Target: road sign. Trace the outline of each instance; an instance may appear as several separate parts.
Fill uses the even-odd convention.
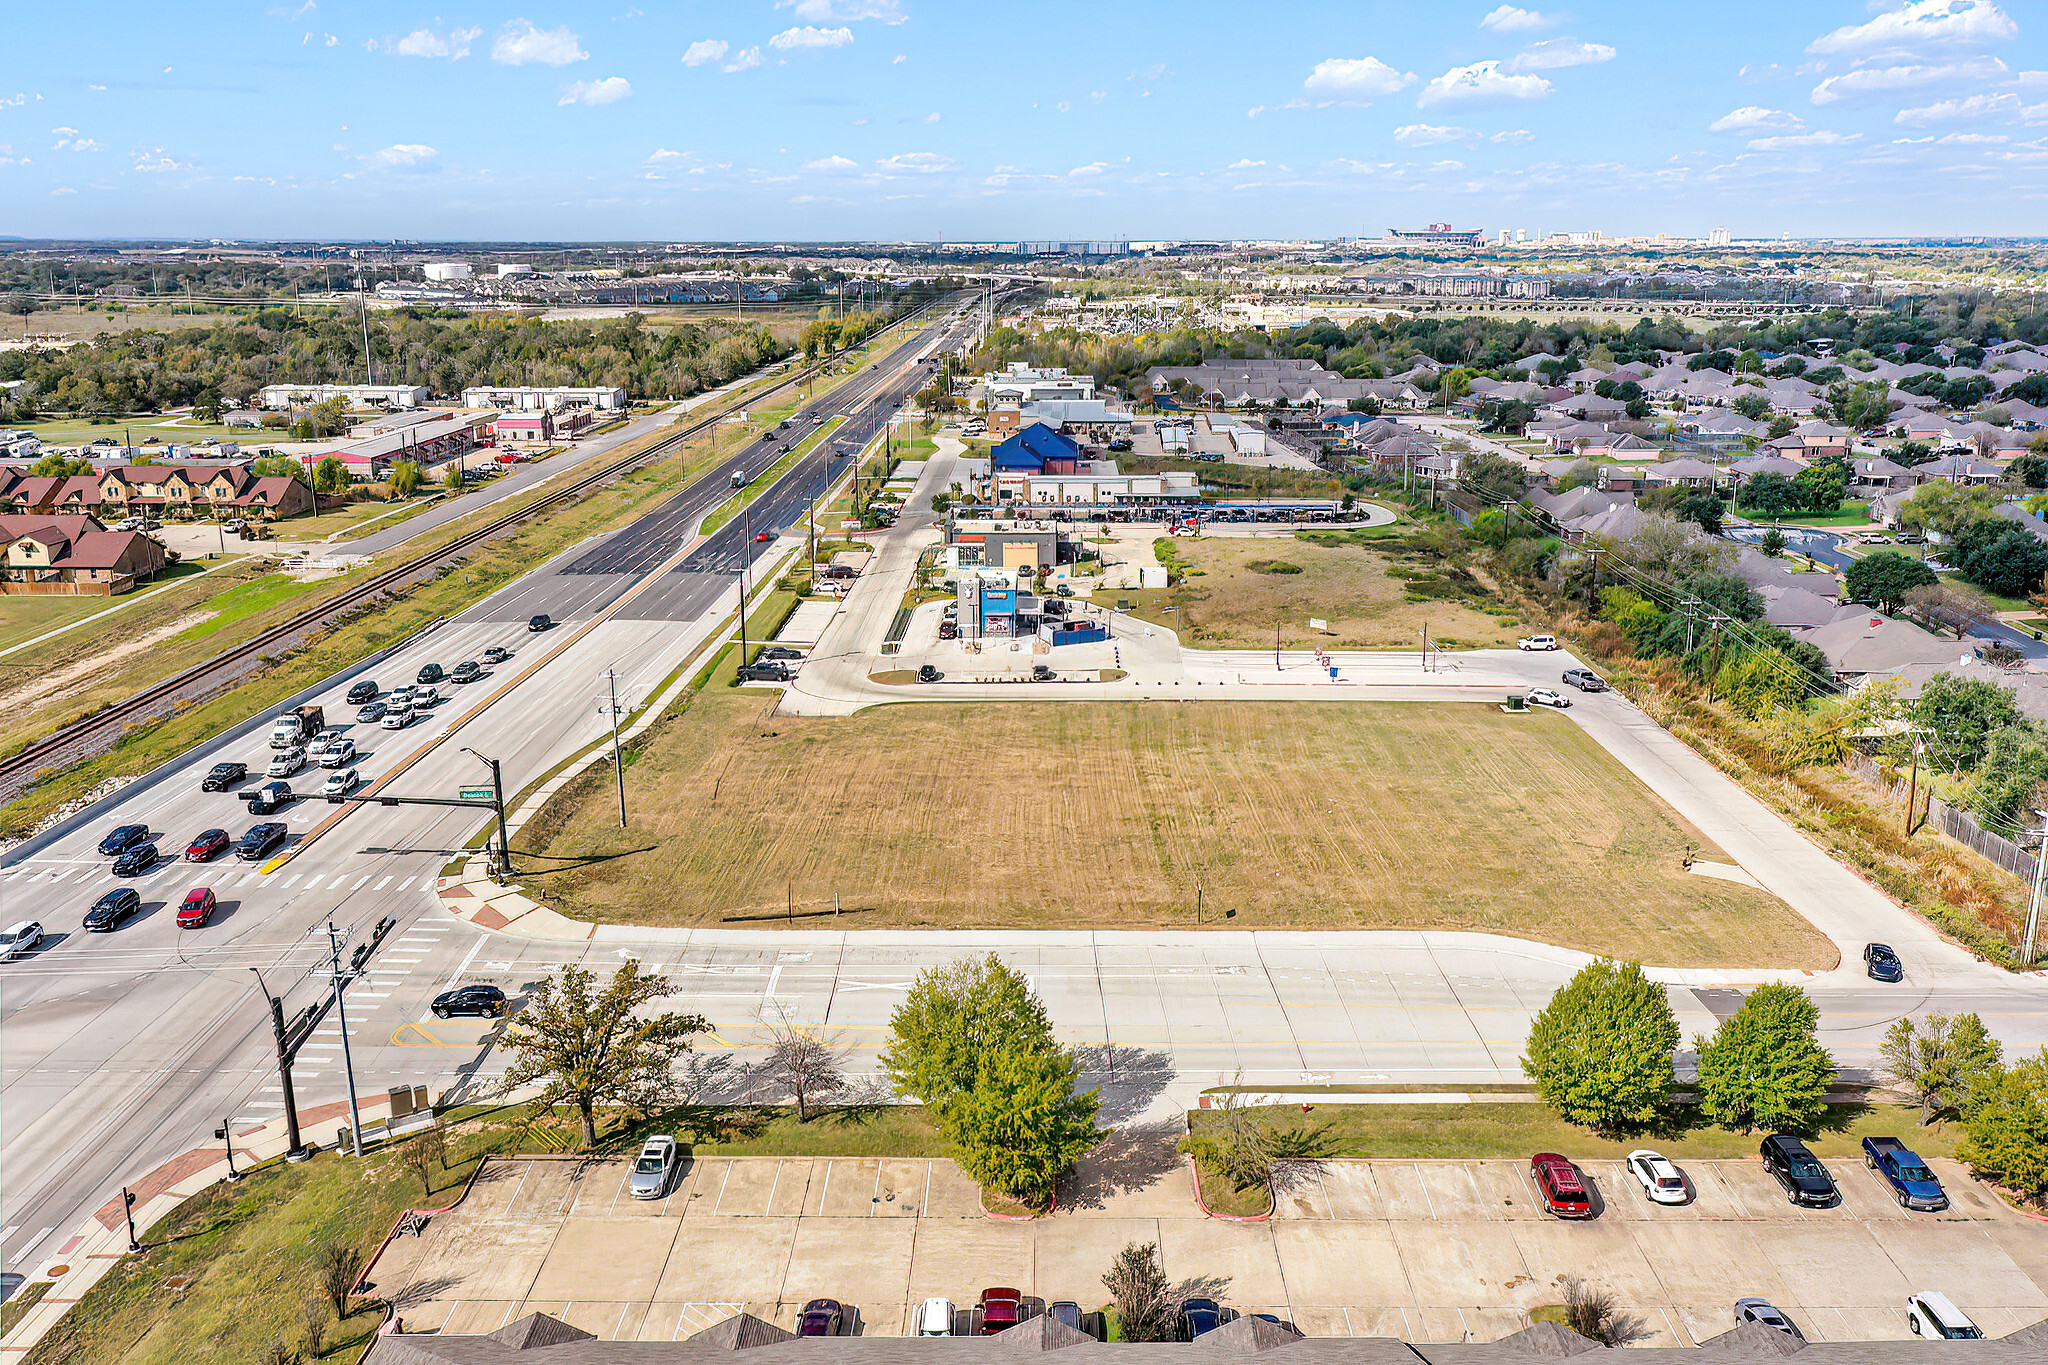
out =
[[[495,788],[477,787],[464,787],[459,790],[460,799],[469,800],[491,801],[495,799]]]

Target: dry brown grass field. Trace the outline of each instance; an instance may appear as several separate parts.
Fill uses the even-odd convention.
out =
[[[775,927],[793,902],[797,925],[848,927],[1195,928],[1198,884],[1209,928],[1453,928],[1516,935],[1668,965],[1831,965],[1833,949],[1785,906],[1762,892],[1683,871],[1689,844],[1711,859],[1718,853],[1564,717],[1459,705],[1266,703],[895,705],[827,721],[773,716],[770,698],[715,689],[656,727],[629,768],[629,828],[618,829],[608,769],[588,772],[528,829],[521,881],[566,913],[617,923]]]

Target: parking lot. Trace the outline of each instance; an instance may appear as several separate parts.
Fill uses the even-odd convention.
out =
[[[526,1312],[546,1311],[607,1339],[676,1340],[742,1309],[789,1327],[806,1299],[831,1296],[852,1307],[863,1335],[901,1335],[926,1296],[970,1306],[985,1286],[1013,1285],[1038,1302],[1072,1298],[1086,1310],[1102,1304],[1101,1274],[1124,1243],[1158,1241],[1166,1273],[1187,1293],[1206,1293],[1243,1312],[1274,1312],[1313,1336],[1394,1336],[1417,1341],[1495,1340],[1527,1325],[1529,1308],[1558,1300],[1557,1277],[1570,1271],[1609,1288],[1641,1323],[1645,1344],[1692,1344],[1729,1329],[1734,1298],[1768,1297],[1818,1341],[1904,1338],[1902,1300],[1913,1290],[1942,1289],[1996,1337],[2048,1315],[2048,1225],[2006,1209],[1950,1162],[1934,1163],[1955,1204],[1944,1215],[1905,1214],[1860,1164],[1835,1163],[1844,1201],[1825,1211],[1795,1208],[1753,1161],[1681,1162],[1695,1198],[1681,1207],[1650,1206],[1617,1162],[1585,1163],[1599,1216],[1590,1222],[1560,1223],[1541,1211],[1523,1163],[1327,1161],[1289,1168],[1274,1220],[1248,1224],[1208,1219],[1196,1203],[1185,1164],[1162,1147],[1105,1170],[1078,1171],[1056,1216],[1018,1225],[985,1218],[974,1187],[948,1160],[709,1158],[689,1162],[666,1199],[636,1202],[626,1194],[627,1162],[530,1158],[491,1164],[459,1207],[434,1219],[421,1239],[398,1241],[371,1277],[398,1302],[409,1330],[489,1331]]]

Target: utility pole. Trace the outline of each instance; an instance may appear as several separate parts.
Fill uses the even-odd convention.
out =
[[[350,1114],[352,1155],[362,1157],[361,1125],[345,1008],[344,987],[355,978],[353,972],[344,972],[341,962],[340,948],[348,936],[337,929],[330,918],[326,930],[330,947],[332,991],[341,1035]]]
[[[610,718],[613,742],[613,754],[619,806],[619,822],[622,829],[626,827],[627,819],[623,770],[617,720],[621,709],[617,701],[615,672],[608,667],[607,674],[609,694],[607,699],[600,702],[600,709],[605,710]]]
[[[1597,609],[1598,574],[1599,557],[1607,551],[1598,547],[1591,547],[1586,551],[1591,562],[1591,577],[1589,581],[1588,596],[1589,612]]]
[[[1281,622],[1276,618],[1275,633],[1275,663],[1276,671],[1282,671],[1281,654]]]
[[[751,553],[750,503],[743,502],[743,541],[739,583],[739,609],[738,620],[741,648],[737,666],[743,670],[747,663],[746,611]]]
[[[1917,775],[1922,744],[1922,739],[1916,735],[1912,746],[1909,785],[1909,796],[1906,808],[1904,832],[1908,837],[1912,834],[1917,803]],[[2042,861],[2048,861],[2048,847],[2044,847]],[[2038,902],[2038,880],[2036,898]]]
[[[124,1186],[122,1192],[128,1235],[127,1254],[141,1254],[144,1250],[137,1237],[133,1214],[136,1197],[131,1190]]]
[[[2048,878],[2048,811],[2037,811],[2044,819],[2043,844],[2037,851],[2037,871],[2028,911],[2020,961],[2022,969],[2030,968],[2034,962],[2043,897],[2044,878]]]
[[[1709,701],[1711,705],[1716,699],[1716,689],[1720,651],[1721,627],[1724,621],[1732,619],[1718,614],[1710,615],[1709,622],[1711,631],[1710,640],[1711,647],[1709,677]]]

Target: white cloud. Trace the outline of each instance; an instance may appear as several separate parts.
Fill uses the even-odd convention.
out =
[[[1557,13],[1547,14],[1503,4],[1480,19],[1480,27],[1503,33],[1526,32],[1554,26],[1562,21],[1564,16]]]
[[[1549,82],[1538,76],[1503,74],[1497,61],[1484,61],[1470,65],[1451,69],[1428,83],[1417,98],[1418,107],[1429,107],[1440,104],[1477,104],[1539,99],[1548,95],[1552,88]]]
[[[79,130],[69,126],[58,126],[50,130],[53,135],[60,136],[75,136]]]
[[[935,173],[953,169],[955,164],[950,159],[935,153],[923,152],[897,154],[876,163],[885,174],[906,173]]]
[[[1347,102],[1362,102],[1394,93],[1414,83],[1416,75],[1399,71],[1374,57],[1360,58],[1329,58],[1318,63],[1304,82],[1304,89],[1310,94]]]
[[[2002,144],[2010,141],[2010,136],[2001,134],[1963,133],[1959,132],[1945,135],[1937,140],[1939,144]]]
[[[77,129],[66,127],[59,127],[51,130],[58,140],[53,144],[52,150],[80,152],[92,152],[101,150],[95,139],[80,136]]]
[[[1865,24],[1845,26],[1815,40],[1806,49],[1812,53],[1854,55],[1886,50],[1920,53],[1931,46],[1976,46],[2011,40],[2019,31],[2013,20],[1989,0],[1912,0],[1900,8],[1881,13]]]
[[[725,73],[734,73],[760,66],[764,60],[759,46],[739,50],[732,59],[721,68]]]
[[[399,56],[458,60],[469,55],[471,43],[482,34],[479,27],[451,29],[444,34],[425,28],[416,30],[399,40],[393,50]]]
[[[425,168],[437,160],[439,154],[433,147],[421,144],[396,144],[358,158],[367,166],[374,169]]]
[[[900,0],[777,0],[776,9],[793,8],[796,18],[814,23],[877,20],[893,25],[903,23],[909,17],[902,12]]]
[[[845,173],[859,170],[859,163],[841,156],[834,155],[807,163],[802,168],[807,171],[823,173]]]
[[[941,121],[941,112],[934,111],[926,117],[925,122],[928,124],[935,124]]]
[[[1904,126],[1923,127],[1935,123],[1986,120],[2009,121],[2024,114],[2024,107],[2019,95],[2007,92],[1998,94],[1981,94],[1943,100],[1926,106],[1901,110],[1894,121]]]
[[[1073,168],[1067,173],[1069,178],[1082,178],[1098,176],[1108,169],[1109,163],[1099,161],[1090,164]],[[1242,167],[1247,164],[1257,164],[1261,165],[1265,163],[1246,163],[1241,161],[1238,166]]]
[[[651,163],[657,163],[668,160],[688,158],[692,154],[659,147],[646,159]]]
[[[509,65],[541,64],[560,66],[586,59],[589,54],[581,49],[578,38],[566,25],[544,31],[525,18],[510,22],[495,40],[492,51],[492,61]]]
[[[1428,146],[1452,142],[1475,140],[1482,135],[1475,130],[1454,126],[1443,126],[1418,123],[1396,128],[1392,135],[1395,141],[1405,146],[1415,147]]]
[[[583,104],[594,106],[613,104],[628,98],[631,93],[630,82],[622,77],[614,76],[590,82],[576,82],[564,88],[557,105]]]
[[[809,26],[789,28],[769,38],[769,46],[778,50],[805,48],[823,49],[841,47],[852,43],[854,39],[851,30],[845,27],[827,29]]]
[[[1521,72],[1556,69],[1603,63],[1616,57],[1616,49],[1610,46],[1567,39],[1556,39],[1535,43],[1509,60],[1504,69],[1511,72]]]
[[[1532,131],[1525,129],[1503,131],[1492,135],[1489,140],[1496,143],[1515,145],[1525,144],[1534,140],[1535,136]]]
[[[684,65],[693,67],[724,59],[729,49],[729,45],[724,39],[704,39],[692,43],[686,50],[681,60]]]
[[[78,192],[73,188],[60,186],[52,189],[50,192],[53,196],[74,195]]]
[[[1791,130],[1803,126],[1803,120],[1792,113],[1756,106],[1746,106],[1733,110],[1708,126],[1710,132],[1747,132]]]
[[[1847,134],[1824,130],[1810,132],[1768,137],[1751,140],[1747,145],[1751,150],[1766,151],[1788,150],[1815,147],[1827,147],[1843,145],[1860,139],[1861,134]]]
[[[1264,160],[1252,160],[1248,158],[1243,158],[1225,168],[1230,171],[1237,171],[1263,167],[1267,164]],[[1104,163],[1095,163],[1099,166]]]
[[[1949,85],[1971,83],[2003,75],[2007,69],[2001,61],[1990,59],[1940,64],[1908,63],[1880,67],[1872,66],[1824,79],[1810,93],[1813,104],[1824,105],[1851,99],[1937,84]]]
[[[892,64],[901,64],[907,61],[907,55],[898,53],[892,60]]]
[[[175,171],[189,168],[188,163],[180,163],[165,155],[163,148],[157,148],[150,151],[137,153],[133,169],[139,172],[154,173]]]

